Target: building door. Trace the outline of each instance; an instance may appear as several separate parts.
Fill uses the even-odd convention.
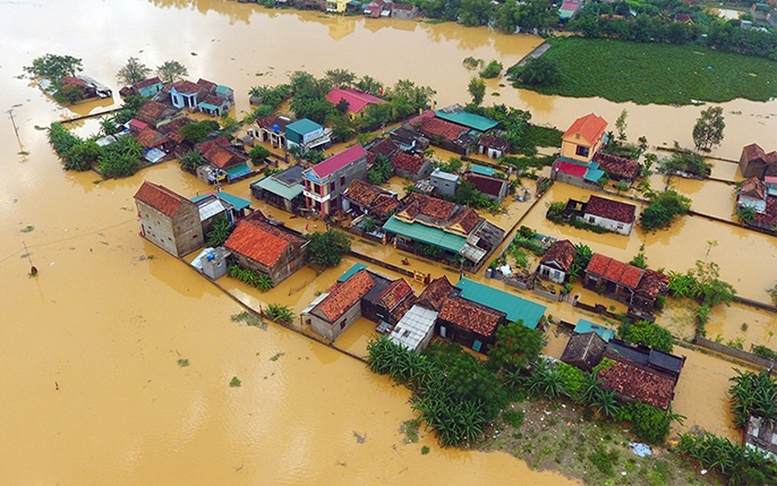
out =
[[[475,340],[473,344],[472,349],[478,352],[480,352],[482,347],[482,342],[478,340]]]

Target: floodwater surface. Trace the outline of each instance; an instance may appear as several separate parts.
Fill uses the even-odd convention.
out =
[[[0,4],[2,111],[12,108],[19,137],[7,119],[0,128],[0,231],[0,305],[4,311],[0,331],[0,408],[3,414],[0,483],[138,484],[377,483],[502,483],[520,478],[527,484],[571,484],[557,474],[532,471],[524,463],[505,454],[439,449],[430,434],[423,433],[419,443],[406,444],[398,426],[412,417],[407,390],[367,371],[362,363],[290,331],[271,324],[266,330],[230,320],[244,308],[189,268],[139,236],[133,194],[144,178],[189,196],[208,190],[196,178],[182,174],[175,163],[166,163],[124,180],[101,182],[95,173],[65,173],[47,145],[45,133],[35,128],[63,118],[110,108],[109,100],[62,109],[18,75],[32,59],[48,52],[82,57],[85,73],[117,89],[114,74],[131,55],[153,67],[173,58],[186,64],[192,78],[202,77],[233,86],[237,99],[237,116],[246,109],[249,86],[284,82],[288,73],[302,68],[320,76],[328,68],[346,68],[392,84],[400,78],[435,87],[439,105],[468,101],[466,86],[471,74],[460,63],[467,56],[513,64],[542,41],[535,37],[498,35],[485,30],[391,20],[333,17],[313,13],[270,11],[255,6],[215,0],[189,1],[62,2],[46,0]],[[629,109],[630,136],[647,135],[653,144],[678,136],[685,144],[699,108],[636,107],[605,102],[545,97],[493,84],[487,99],[533,110],[535,121],[566,127],[575,118],[593,110],[613,121],[624,107]],[[735,111],[719,154],[736,157],[742,144],[758,141],[766,147],[773,138],[775,103],[736,101],[725,105],[726,112]],[[255,305],[270,300],[295,307],[324,287],[342,267],[317,276],[307,269],[293,276],[284,288],[263,296],[241,287],[230,290]],[[668,259],[669,250],[650,251],[649,262],[687,266],[688,258]],[[773,258],[773,248],[760,243],[746,253],[762,252],[761,269]],[[39,270],[38,277],[27,277],[32,264]],[[247,186],[238,186],[237,194],[247,197]],[[420,454],[423,444],[432,447],[429,455]],[[690,262],[701,249],[695,243]],[[234,376],[242,386],[229,387]]]

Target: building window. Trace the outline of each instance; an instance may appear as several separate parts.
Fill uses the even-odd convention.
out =
[[[589,155],[589,147],[581,146],[582,145],[577,145],[576,151],[576,155],[586,157],[590,156]]]
[[[335,183],[334,181],[329,184],[329,191],[330,193],[335,192]]]
[[[319,195],[321,195],[323,194],[323,190],[321,185],[319,184],[314,184],[314,192]]]
[[[624,226],[623,223],[618,223],[617,228],[617,229],[621,230],[619,229],[623,229]]]
[[[597,224],[596,223],[595,217],[591,216],[587,219],[589,219],[589,223],[593,224]]]
[[[340,179],[340,184],[341,188],[345,186],[346,184],[346,178],[345,176],[341,176]]]
[[[307,191],[310,191],[311,187],[311,182],[309,180],[304,180],[305,188]]]
[[[340,328],[341,330],[344,329],[344,328],[346,324],[346,320],[344,319],[340,324]]]

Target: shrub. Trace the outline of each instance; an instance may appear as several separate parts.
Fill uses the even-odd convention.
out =
[[[480,73],[480,77],[488,79],[495,78],[499,76],[503,68],[502,64],[496,60],[493,60],[488,63]]]
[[[521,428],[523,424],[524,420],[524,412],[521,410],[504,410],[502,413],[502,417],[505,423],[506,423],[517,429]]]
[[[641,320],[634,323],[627,320],[618,327],[618,334],[621,339],[630,344],[641,344],[664,352],[671,353],[673,349],[673,339],[671,333],[667,330],[659,325],[645,320]]]
[[[649,444],[659,444],[663,442],[669,434],[672,418],[670,413],[643,402],[631,402],[621,407],[617,418],[631,422],[633,431],[638,439]]]

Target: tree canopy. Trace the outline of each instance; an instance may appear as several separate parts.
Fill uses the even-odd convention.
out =
[[[143,80],[146,79],[151,72],[151,70],[137,58],[130,56],[127,62],[117,73],[117,78],[122,84],[131,85]]]
[[[520,319],[497,328],[495,344],[490,348],[488,355],[489,359],[489,367],[494,370],[503,369],[507,371],[519,371],[537,360],[544,344],[542,333],[537,330],[527,328]]]
[[[66,76],[75,76],[83,70],[82,63],[82,59],[73,57],[68,55],[58,55],[49,53],[34,59],[30,66],[26,66],[22,69],[34,78],[45,78],[55,83],[59,82],[60,79]]]
[[[170,60],[157,67],[156,73],[163,83],[170,83],[188,76],[188,71],[186,67],[178,61]]]
[[[695,145],[697,150],[710,150],[712,146],[719,145],[723,139],[723,131],[725,127],[725,122],[723,116],[723,108],[716,106],[702,111],[701,115],[694,126],[692,134]]]
[[[310,257],[311,262],[321,267],[333,267],[339,264],[344,254],[350,251],[351,246],[349,238],[342,231],[329,229],[325,232],[315,232],[309,235],[308,253]]]

